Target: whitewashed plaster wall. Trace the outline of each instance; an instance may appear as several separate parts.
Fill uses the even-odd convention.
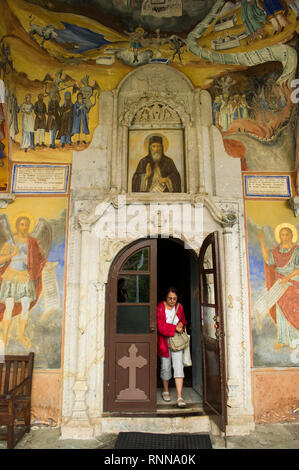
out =
[[[247,434],[254,426],[251,399],[249,322],[243,200],[240,161],[226,154],[219,131],[212,126],[211,99],[208,92],[195,89],[185,76],[169,66],[157,65],[146,65],[129,74],[115,91],[101,93],[99,124],[88,149],[82,152],[74,152],[71,187],[70,222],[66,295],[66,314],[64,359],[62,437],[89,438],[96,433],[105,432],[103,414],[103,379],[105,348],[105,289],[110,266],[119,250],[133,241],[150,234],[154,230],[148,224],[122,236],[120,227],[116,228],[119,236],[102,239],[99,229],[105,217],[109,218],[119,210],[120,195],[125,206],[132,204],[137,208],[143,203],[148,212],[151,203],[189,204],[193,207],[201,206],[204,213],[203,236],[217,229],[221,234],[221,248],[224,310],[226,331],[226,350],[228,393],[228,434]],[[127,193],[128,133],[138,109],[154,102],[166,103],[174,109],[180,118],[185,134],[185,145],[187,192],[174,194]],[[198,251],[198,241],[191,232],[187,241]],[[162,221],[155,234],[162,234],[164,230]],[[154,128],[157,123],[146,123]]]

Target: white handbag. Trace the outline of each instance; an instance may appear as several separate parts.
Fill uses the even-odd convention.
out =
[[[190,349],[190,335],[188,335],[189,339],[189,341],[188,345],[183,351],[183,363],[184,367],[188,367],[192,366],[192,363]]]

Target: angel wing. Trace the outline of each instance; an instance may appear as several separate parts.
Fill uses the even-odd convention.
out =
[[[49,252],[52,244],[52,230],[51,226],[45,219],[41,218],[40,217],[36,226],[31,234],[32,237],[36,238],[39,244],[39,246],[45,257],[47,258]]]
[[[1,214],[0,217],[0,247],[6,242],[9,240],[13,243],[14,243],[14,241],[9,222],[6,214]]]

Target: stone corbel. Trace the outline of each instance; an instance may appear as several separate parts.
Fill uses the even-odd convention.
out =
[[[15,195],[11,194],[1,194],[0,197],[0,209],[4,209],[15,200]]]
[[[236,214],[232,211],[225,212],[220,210],[215,204],[209,197],[204,195],[200,195],[195,197],[194,200],[195,203],[200,203],[207,207],[210,213],[216,222],[220,224],[221,226],[225,228],[229,227],[233,227],[237,222],[238,219]]]
[[[289,203],[291,208],[294,212],[295,217],[297,217],[299,214],[299,196],[295,196],[295,197],[290,198]]]

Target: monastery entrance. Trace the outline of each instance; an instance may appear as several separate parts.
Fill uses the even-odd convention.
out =
[[[139,412],[152,414],[167,411],[161,397],[160,361],[157,355],[156,305],[162,300],[165,289],[170,286],[176,286],[180,292],[179,300],[183,305],[187,322],[187,330],[191,337],[192,367],[185,367],[185,375],[183,395],[188,406],[183,412],[201,407],[206,414],[212,415],[220,428],[224,431],[227,420],[226,411],[226,390],[224,344],[224,333],[219,262],[218,233],[214,232],[206,238],[198,256],[193,250],[185,248],[181,240],[170,238],[142,239],[128,246],[117,255],[111,267],[108,278],[106,302],[106,338],[104,412],[125,414]],[[169,411],[174,412],[176,394],[173,378],[170,382],[170,391],[174,403],[167,406]]]

